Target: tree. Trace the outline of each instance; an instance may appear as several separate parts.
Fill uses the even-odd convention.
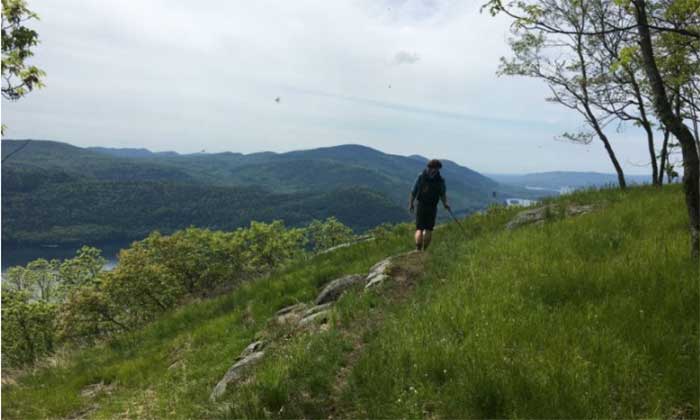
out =
[[[690,244],[692,258],[700,259],[700,158],[695,138],[690,130],[684,123],[681,115],[674,112],[671,102],[668,97],[666,87],[657,63],[648,22],[647,8],[649,4],[644,0],[631,0],[631,4],[637,24],[637,31],[639,35],[639,43],[645,71],[651,87],[654,107],[657,114],[662,122],[680,143],[684,167],[683,182],[690,225]]]
[[[311,245],[315,253],[353,240],[355,236],[351,228],[343,224],[334,217],[330,217],[323,221],[315,220],[310,223],[306,229],[306,233],[308,240]]]
[[[2,97],[9,100],[17,100],[35,88],[43,87],[42,78],[46,74],[37,67],[27,64],[27,59],[33,56],[32,48],[39,43],[38,33],[24,25],[28,21],[39,18],[37,14],[29,10],[24,0],[2,0]]]
[[[32,363],[42,356],[50,354],[54,349],[56,305],[48,302],[31,300],[30,291],[5,288],[2,292],[2,360],[4,366],[19,366]]]
[[[498,74],[532,77],[544,80],[553,95],[546,100],[558,103],[581,114],[592,133],[564,133],[563,138],[576,142],[589,143],[595,135],[600,139],[617,174],[620,187],[625,189],[626,183],[623,171],[604,128],[613,119],[613,115],[608,112],[596,110],[595,105],[601,103],[594,98],[596,79],[591,77],[595,67],[594,61],[591,57],[591,45],[586,43],[584,34],[592,30],[594,25],[590,9],[592,2],[586,1],[552,0],[541,0],[536,8],[530,11],[549,27],[563,28],[561,33],[541,31],[524,24],[518,24],[513,27],[514,38],[510,42],[514,57],[509,60],[503,58]]]
[[[485,5],[493,14],[504,13],[513,18],[516,26],[545,35],[599,37],[610,33],[623,32],[630,34],[634,42],[638,46],[642,69],[656,116],[663,125],[680,143],[684,166],[683,182],[689,221],[691,257],[700,260],[700,161],[698,140],[685,123],[686,114],[681,111],[683,107],[674,109],[671,91],[676,87],[675,95],[682,100],[686,108],[696,110],[693,98],[698,96],[695,82],[698,75],[697,66],[681,66],[682,70],[690,69],[689,77],[679,87],[676,79],[669,77],[671,67],[658,59],[657,50],[663,47],[667,51],[682,52],[673,57],[687,63],[697,62],[698,43],[700,39],[700,0],[595,0],[606,4],[611,13],[600,17],[597,27],[582,29],[567,27],[546,18],[551,12],[549,5],[562,3],[554,0],[511,1],[491,0]],[[561,0],[566,4],[583,9],[588,0]],[[628,17],[623,24],[616,20],[619,16]]]

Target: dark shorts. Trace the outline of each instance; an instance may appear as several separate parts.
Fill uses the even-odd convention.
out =
[[[419,202],[416,208],[416,230],[433,230],[435,223],[437,211],[437,205],[433,206],[428,205],[424,205]]]

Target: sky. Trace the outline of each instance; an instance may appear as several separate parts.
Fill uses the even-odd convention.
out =
[[[6,137],[57,140],[80,146],[144,147],[154,151],[174,150],[180,153],[286,151],[352,143],[366,145],[388,153],[446,158],[484,173],[518,173],[560,170],[614,172],[600,141],[578,146],[557,139],[562,133],[582,130],[582,118],[570,110],[544,101],[548,88],[537,80],[496,76],[500,57],[508,55],[509,19],[479,12],[483,0],[278,0],[234,1],[140,0],[29,0],[29,5],[42,19],[32,24],[42,40],[30,62],[46,71],[45,87],[15,102],[2,101],[2,122],[7,126]],[[609,127],[608,132],[626,172],[640,174],[650,172],[645,138],[638,129]]]

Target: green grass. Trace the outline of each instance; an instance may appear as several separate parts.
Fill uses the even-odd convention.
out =
[[[342,274],[365,271],[379,259],[411,248],[409,232],[329,253],[213,300],[193,303],[174,312],[142,331],[95,349],[74,353],[56,367],[39,369],[18,379],[17,385],[3,386],[2,414],[11,419],[67,416],[98,405],[89,415],[103,419],[125,414],[132,417],[282,418],[355,417],[389,418],[562,417],[698,417],[699,390],[698,324],[700,301],[698,265],[689,260],[685,209],[680,188],[585,191],[554,202],[595,203],[592,214],[562,219],[555,213],[547,224],[508,231],[502,228],[518,210],[501,208],[463,221],[470,240],[453,224],[437,231],[424,268],[410,292],[401,294],[394,284],[376,293],[348,293],[338,301],[329,332],[297,335],[274,345],[249,379],[229,389],[218,404],[209,403],[208,394],[242,349],[266,328],[268,318],[279,308],[298,301],[311,301],[322,284]],[[79,396],[82,388],[102,381],[112,385],[112,390],[93,399]]]
[[[372,342],[356,367],[345,396],[352,416],[387,417],[523,417],[527,418],[640,417],[669,417],[677,414],[698,418],[698,337],[699,275],[697,265],[689,261],[682,197],[678,189],[634,189],[626,193],[615,191],[581,193],[568,199],[579,202],[595,202],[604,208],[594,213],[545,225],[480,237],[468,243],[446,244],[433,251],[432,267],[424,274],[426,283],[438,275],[445,277],[444,285],[433,281],[424,293],[416,296],[416,307],[404,310],[384,326],[379,339]]]

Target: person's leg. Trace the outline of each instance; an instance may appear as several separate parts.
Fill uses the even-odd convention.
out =
[[[423,233],[423,250],[426,250],[428,247],[431,241],[432,231],[430,230],[424,230]]]
[[[415,235],[415,239],[416,249],[420,251],[423,247],[423,231],[421,230],[416,230]]]

